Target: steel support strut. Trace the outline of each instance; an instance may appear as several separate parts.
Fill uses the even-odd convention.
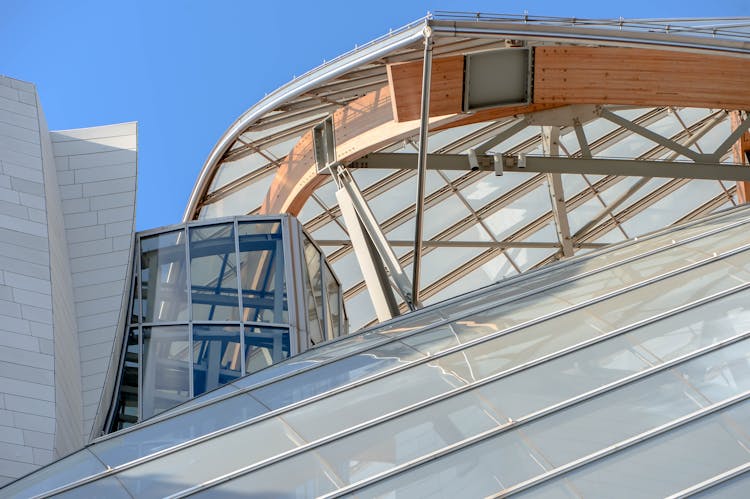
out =
[[[414,304],[419,307],[420,272],[421,266],[423,217],[424,205],[424,190],[427,164],[428,134],[428,125],[430,98],[432,55],[432,48],[433,44],[432,31],[429,26],[425,26],[424,33],[424,44],[423,73],[419,143],[417,174],[417,186],[415,220],[414,256],[413,261],[412,298]]]

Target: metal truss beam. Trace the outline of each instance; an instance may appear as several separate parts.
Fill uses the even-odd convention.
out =
[[[746,167],[709,162],[675,162],[629,159],[596,159],[525,156],[525,166],[521,166],[517,157],[503,156],[503,172],[574,174],[632,176],[741,181],[750,181],[750,169]],[[349,167],[358,168],[401,169],[416,169],[417,154],[385,153],[373,153],[351,163]],[[439,170],[470,171],[469,156],[460,154],[429,154],[428,159],[429,169]],[[482,171],[495,171],[494,155],[477,155],[478,169]]]
[[[438,239],[423,241],[423,246],[427,247],[436,248],[442,247],[449,248],[543,248],[557,249],[561,246],[558,243],[552,242],[537,242],[504,240],[500,241],[462,241]],[[350,244],[349,239],[316,239],[316,243],[321,246],[342,246]],[[413,241],[409,240],[388,240],[389,244],[393,247],[413,247]],[[606,246],[608,244],[602,243],[582,243],[576,247],[592,249]]]

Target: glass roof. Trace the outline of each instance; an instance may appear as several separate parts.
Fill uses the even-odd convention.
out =
[[[427,304],[464,292],[472,281],[476,287],[547,264],[561,258],[561,246],[556,232],[547,175],[509,172],[500,177],[485,171],[468,171],[428,171],[425,190],[424,261],[425,275],[422,284],[421,300]],[[603,245],[642,235],[680,221],[687,221],[737,203],[735,182],[701,180],[565,174],[562,178],[567,214],[574,239],[574,254]],[[303,207],[299,218],[327,255],[337,275],[342,276],[352,332],[375,321],[374,309],[356,305],[369,298],[335,196],[336,184],[331,180],[319,187]],[[371,209],[408,275],[411,271],[414,230],[416,172],[412,170],[361,170],[351,171]],[[225,160],[218,169],[211,192],[207,195],[198,215],[200,219],[257,212],[267,191],[282,152],[259,149],[236,160]],[[697,152],[713,151],[729,133],[729,115],[723,110],[666,107],[614,110],[618,114],[650,130],[689,146]],[[666,159],[672,151],[605,119],[596,118],[583,126],[593,158]],[[474,124],[432,133],[428,142],[431,153],[464,154],[495,132],[498,126],[515,123],[515,117],[487,123]],[[542,140],[539,126],[529,125],[488,151],[508,155],[541,154]],[[572,127],[562,128],[560,143],[565,154],[574,158],[582,154]],[[418,148],[412,139],[385,146],[382,152],[415,153]],[[462,247],[445,247],[444,241],[463,242]],[[495,268],[486,276],[476,269],[491,263],[486,269]],[[297,139],[306,129],[296,128]],[[532,243],[533,248],[522,248],[523,243]]]
[[[99,439],[82,450],[1,490],[3,497],[44,496],[56,489],[66,497],[131,497],[187,496],[232,497],[254,493],[266,496],[331,497],[354,494],[360,497],[425,495],[447,497],[520,493],[550,496],[608,495],[605,491],[628,490],[630,496],[664,496],[697,490],[706,496],[741,489],[750,471],[750,324],[750,246],[747,242],[750,207],[740,207],[641,238],[600,249],[484,287],[321,346],[234,382],[133,427]]]
[[[698,53],[723,53],[747,56],[750,33],[750,18],[704,19],[581,19],[483,13],[437,12],[339,57],[280,88],[242,115],[211,153],[189,202],[185,220],[258,213],[277,173],[294,146],[315,124],[363,96],[389,88],[388,65],[419,60],[424,56],[422,27],[433,26],[433,58],[500,49],[518,42],[536,48],[554,45],[673,47]],[[488,171],[467,170],[428,170],[425,189],[424,267],[430,278],[420,281],[420,301],[432,303],[476,287],[569,257],[561,242],[547,174],[508,172],[499,177]],[[539,123],[525,115],[496,118],[451,128],[437,127],[429,132],[428,149],[431,154],[467,154],[470,149],[492,142],[488,154],[550,156],[605,159],[688,161],[714,152],[731,132],[729,109],[600,105],[635,126],[615,122],[590,106],[577,131],[575,126],[560,126],[559,151],[554,155],[544,143]],[[736,183],[727,181],[583,174],[562,174],[563,208],[570,226],[573,255],[705,215],[737,204]],[[353,249],[335,195],[336,185],[331,179],[316,188],[298,214],[307,231],[314,236],[346,285],[345,296],[352,331],[377,321]],[[351,169],[354,177],[403,268],[410,274],[413,264],[417,178],[415,170],[387,169]],[[420,135],[415,133],[379,145],[376,152],[416,154]],[[725,151],[715,162],[734,162],[732,151]]]

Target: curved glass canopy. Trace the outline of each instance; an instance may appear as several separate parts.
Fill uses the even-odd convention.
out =
[[[96,440],[86,448],[1,490],[3,497],[49,496],[84,497],[105,493],[110,497],[183,497],[188,496],[235,497],[253,492],[273,497],[403,496],[426,495],[442,497],[524,494],[560,496],[607,495],[614,490],[627,490],[630,497],[678,496],[697,490],[710,496],[741,487],[750,469],[750,318],[746,304],[750,294],[750,246],[747,242],[750,208],[737,208],[700,221],[560,262],[409,314],[365,331],[330,342],[228,384],[140,424]]]
[[[496,117],[484,111],[456,114],[463,117],[449,127],[436,120],[429,129],[427,145],[428,158],[423,203],[420,296],[422,303],[433,303],[562,259],[680,222],[689,221],[739,203],[737,183],[719,175],[699,178],[692,172],[658,174],[658,166],[671,163],[683,166],[699,158],[714,157],[715,164],[743,162],[726,141],[737,124],[731,120],[734,108],[675,105],[666,97],[662,106],[609,103],[562,106],[555,115],[531,109]],[[270,196],[286,167],[310,130],[327,117],[379,92],[397,92],[395,70],[424,58],[423,27],[432,28],[432,56],[435,62],[517,47],[552,51],[555,47],[600,48],[631,46],[670,49],[698,54],[719,53],[734,57],[737,65],[748,56],[748,19],[676,20],[592,20],[482,14],[442,13],[405,27],[343,56],[282,87],[244,114],[215,148],[194,191],[186,218],[209,219],[220,216],[260,212],[263,196]],[[416,168],[403,166],[419,152],[418,100],[412,128],[384,139],[345,163],[407,275],[413,274],[418,185]],[[375,322],[375,314],[336,194],[337,183],[330,177],[318,181],[299,210],[298,218],[321,247],[341,280],[353,330]],[[561,158],[580,161],[558,174],[509,168],[500,177],[490,168],[470,168],[471,150],[493,157],[538,159]],[[643,176],[643,170],[588,171],[580,165],[586,160],[627,160],[630,164],[647,165],[658,177]],[[359,133],[361,139],[369,132],[365,125],[355,132],[345,129],[335,132],[341,136]],[[544,131],[552,126],[559,137],[550,143]],[[446,167],[439,157],[452,159],[454,166]],[[705,64],[708,79],[713,67]],[[395,120],[390,127],[406,126]],[[357,146],[354,138],[345,145]],[[676,72],[673,81],[684,77]]]

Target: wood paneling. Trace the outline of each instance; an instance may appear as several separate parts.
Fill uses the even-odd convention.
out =
[[[750,82],[750,64],[733,57],[661,50],[609,47],[558,46],[558,47],[535,47],[535,61],[533,102],[537,104],[615,104],[653,106],[675,106],[738,109],[750,109],[750,93],[747,89]]]
[[[432,58],[432,73],[430,89],[430,117],[461,113],[462,109],[464,69],[464,55],[439,58]],[[393,97],[393,115],[396,122],[410,121],[419,119],[421,108],[423,61],[405,62],[407,63],[388,64],[387,69],[390,90]]]

